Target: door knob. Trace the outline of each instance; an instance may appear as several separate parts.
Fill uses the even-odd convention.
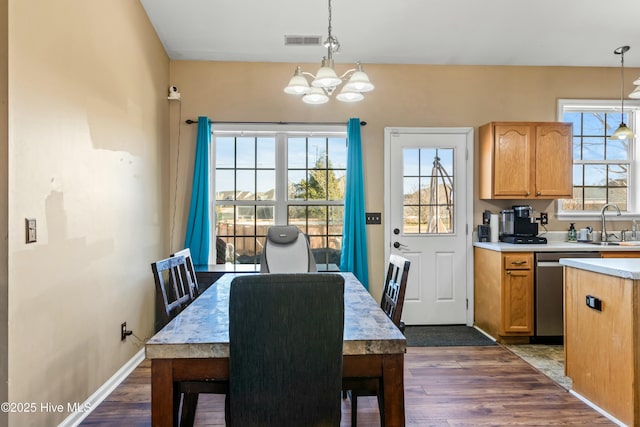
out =
[[[401,232],[400,231],[398,228],[395,228],[393,231],[394,234],[397,235]]]
[[[393,243],[394,248],[396,248],[397,249],[403,247],[401,248],[405,248],[408,246],[403,244],[402,244],[396,241],[396,242]]]

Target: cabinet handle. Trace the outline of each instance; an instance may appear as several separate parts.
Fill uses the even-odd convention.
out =
[[[541,192],[539,191],[535,194],[538,196],[542,195],[541,194]]]
[[[511,275],[511,271],[509,269],[506,273],[507,275]]]
[[[527,191],[526,196],[530,196],[530,192],[528,192]]]
[[[512,261],[511,264],[514,265],[521,265],[526,264],[527,261],[522,260],[520,261]]]

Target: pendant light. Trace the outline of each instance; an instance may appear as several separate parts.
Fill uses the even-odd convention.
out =
[[[624,121],[624,53],[628,51],[631,48],[628,46],[622,46],[615,49],[614,53],[621,56],[621,121],[620,125],[616,130],[610,137],[611,140],[625,140],[634,138],[634,134],[632,130],[628,128]]]

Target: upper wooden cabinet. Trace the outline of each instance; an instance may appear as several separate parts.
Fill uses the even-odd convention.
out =
[[[492,122],[480,127],[479,135],[480,149],[480,199],[553,199],[567,197],[572,197],[572,124],[555,122]]]

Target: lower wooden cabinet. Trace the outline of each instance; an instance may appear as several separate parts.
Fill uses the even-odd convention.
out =
[[[534,334],[534,297],[533,252],[513,252],[505,253],[479,248],[474,248],[475,266],[474,277],[475,325],[501,342],[528,342],[528,337]]]
[[[608,251],[606,252],[601,252],[600,255],[601,258],[640,258],[640,252],[624,251]]]

